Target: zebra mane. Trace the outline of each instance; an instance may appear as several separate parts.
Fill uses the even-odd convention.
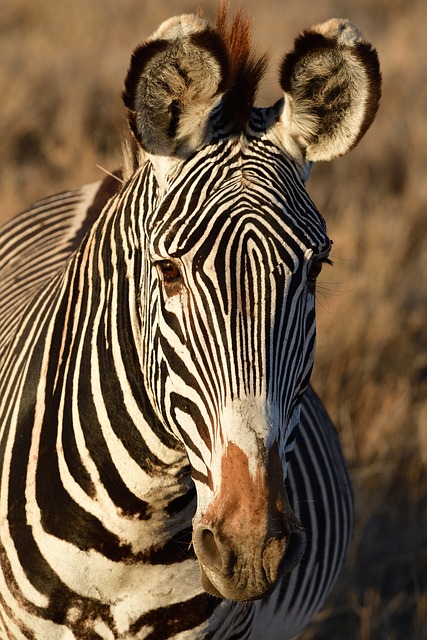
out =
[[[254,105],[259,84],[266,70],[269,58],[268,54],[258,55],[253,49],[251,39],[251,20],[240,7],[231,20],[229,20],[229,2],[219,2],[215,27],[223,40],[229,57],[229,77],[227,89],[223,99],[223,115],[224,121],[238,131],[242,131],[247,123],[250,116],[251,110]]]

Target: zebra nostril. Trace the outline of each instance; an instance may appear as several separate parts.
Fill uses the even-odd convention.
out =
[[[210,563],[217,568],[221,568],[222,564],[222,557],[220,551],[216,542],[214,533],[210,529],[205,529],[200,532],[200,537],[205,557],[209,559]]]
[[[281,571],[283,574],[291,571],[301,560],[306,548],[306,535],[304,531],[300,529],[296,529],[289,535],[285,554],[281,564]]]
[[[231,559],[231,550],[220,543],[212,528],[205,525],[199,525],[195,530],[193,534],[193,542],[195,551],[199,559],[208,569],[223,574],[228,572]]]

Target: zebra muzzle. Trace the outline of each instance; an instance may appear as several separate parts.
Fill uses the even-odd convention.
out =
[[[306,544],[306,535],[302,529],[297,529],[280,539],[272,538],[266,543],[261,551],[256,549],[242,549],[236,552],[232,550],[227,542],[223,541],[207,525],[199,525],[195,530],[193,535],[194,547],[200,562],[202,587],[209,593],[216,596],[239,601],[259,599],[269,594],[276,586],[281,577],[292,570],[302,558]]]
[[[249,472],[248,461],[244,453],[235,445],[229,445],[226,455],[229,459],[223,464],[221,489],[193,529],[193,542],[195,551],[200,563],[202,584],[205,590],[213,595],[240,601],[262,598],[273,590],[282,576],[292,570],[302,558],[306,544],[306,535],[290,507],[281,473],[276,470],[266,473],[260,469],[253,476]],[[233,473],[226,467],[231,464]]]

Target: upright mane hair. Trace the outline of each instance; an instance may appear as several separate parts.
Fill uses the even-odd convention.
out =
[[[229,21],[229,3],[225,0],[218,4],[215,28],[223,39],[229,58],[229,78],[225,95],[223,101],[223,118],[225,123],[239,131],[243,130],[249,119],[251,110],[254,105],[259,84],[265,72],[268,62],[268,54],[259,55],[253,50],[251,38],[251,20],[240,8]]]
[[[219,94],[223,94],[222,109],[222,125],[228,132],[237,134],[243,131],[248,122],[255,100],[259,84],[268,63],[268,55],[257,55],[252,48],[251,37],[251,20],[240,8],[230,20],[229,1],[222,0],[218,5],[215,25],[196,35],[192,36],[193,42],[212,54],[216,58],[222,69],[222,79],[218,87]],[[144,153],[135,133],[135,107],[132,96],[137,85],[139,76],[146,62],[165,47],[165,40],[150,43],[148,47],[144,44],[137,48],[132,56],[131,67],[125,85],[123,94],[124,103],[129,108],[128,121],[131,127],[126,127],[122,137],[124,178],[128,179],[143,161]],[[203,11],[199,9],[198,18],[204,19]],[[179,113],[176,117],[170,124],[178,124]],[[180,105],[180,98],[177,96],[176,104]]]

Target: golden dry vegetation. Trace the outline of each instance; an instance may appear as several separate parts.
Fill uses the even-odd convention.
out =
[[[354,480],[357,516],[354,542],[347,566],[329,602],[302,640],[425,640],[427,636],[427,210],[427,73],[426,0],[286,0],[245,1],[254,19],[254,41],[272,53],[271,69],[261,89],[260,104],[270,103],[278,97],[277,62],[301,29],[335,15],[351,18],[377,48],[381,59],[384,83],[382,105],[376,121],[359,147],[346,158],[315,167],[308,188],[327,221],[334,246],[334,267],[325,269],[318,295],[318,349],[313,381],[337,426]],[[0,21],[0,119],[2,220],[41,196],[102,177],[97,164],[112,170],[120,163],[120,132],[124,120],[120,96],[131,50],[168,16],[197,9],[197,0],[73,0],[72,4],[54,0],[3,0]],[[209,17],[215,13],[215,1],[207,0],[203,5]]]

